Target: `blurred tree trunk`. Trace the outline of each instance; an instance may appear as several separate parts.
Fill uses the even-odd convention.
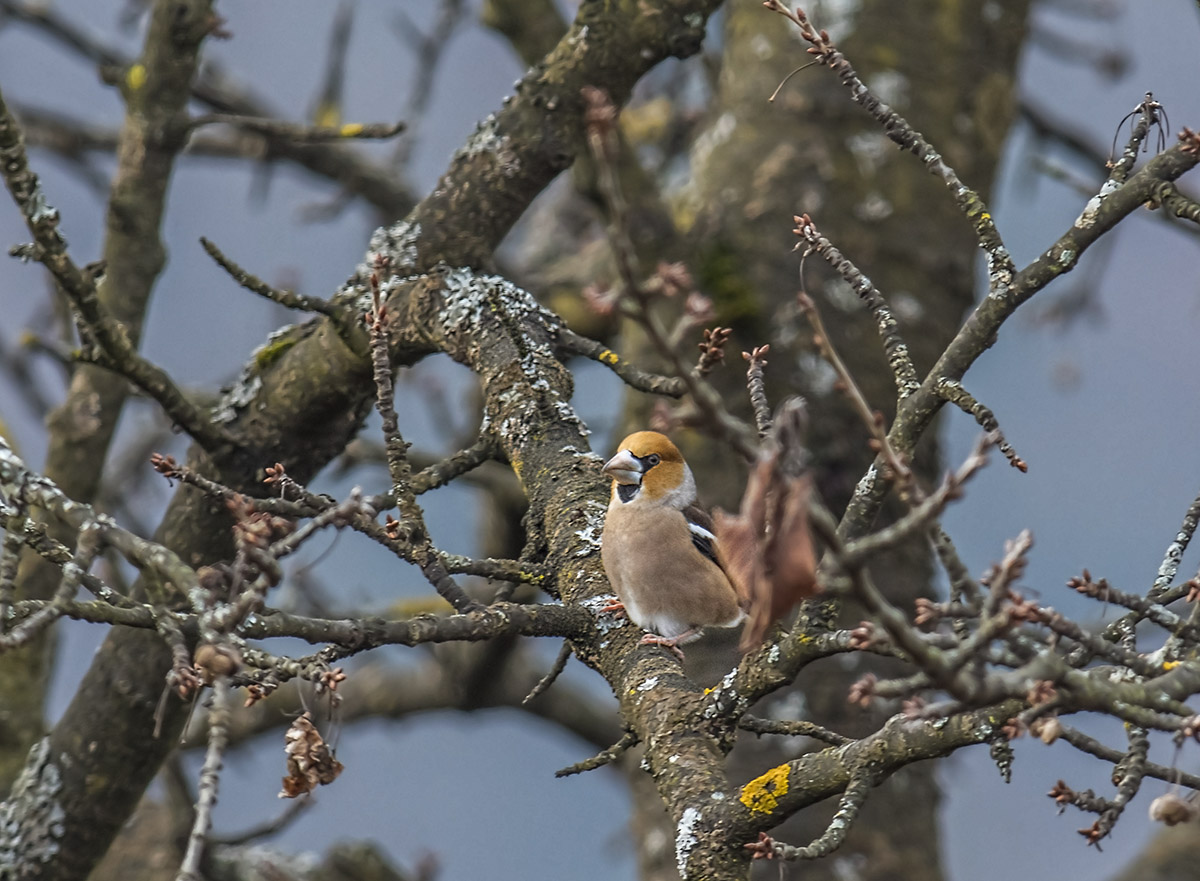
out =
[[[787,74],[812,59],[794,27],[755,3],[727,6],[722,64],[705,131],[693,142],[691,180],[677,203],[676,217],[691,242],[688,260],[702,291],[715,299],[719,322],[736,330],[728,351],[729,368],[713,375],[731,408],[748,411],[739,351],[770,342],[768,374],[773,404],[786,394],[802,393],[810,403],[813,470],[826,501],[838,512],[871,459],[866,432],[813,354],[810,329],[794,307],[799,256],[793,253],[792,214],[810,213],[820,230],[877,285],[893,308],[919,373],[926,371],[958,326],[974,295],[975,238],[940,181],[894,145],[830,72],[817,66],[792,76],[773,103],[767,100]],[[1029,4],[991,4],[979,0],[951,6],[925,0],[903,5],[874,0],[860,4],[807,8],[875,92],[924,134],[967,183],[987,197],[1014,111],[1015,74]],[[870,796],[860,822],[835,856],[803,866],[805,881],[839,878],[933,880],[942,878],[937,816],[939,793],[932,766],[908,768]],[[804,279],[841,354],[872,405],[888,413],[897,393],[872,320],[849,287],[815,257],[805,262]],[[867,712],[846,703],[847,687],[867,671],[856,654],[854,667],[828,661],[801,677],[794,691],[776,694],[756,713],[808,718],[850,735],[863,733],[897,708]],[[675,878],[673,835],[648,779],[632,770],[639,805],[635,819],[643,878]],[[697,471],[703,502],[734,508],[746,475],[729,451],[709,442],[686,443],[686,455]],[[881,584],[903,608],[932,591],[930,558],[919,547],[876,568]],[[743,783],[788,758],[771,738],[743,739],[732,758],[731,780]],[[803,846],[822,833],[835,807],[804,813],[778,830],[777,839]],[[929,442],[917,453],[919,470],[928,479],[937,467],[937,447]],[[630,422],[645,419],[645,399],[630,402]],[[688,652],[693,671],[705,664],[698,646]],[[727,646],[713,668],[729,667]]]
[[[1119,872],[1109,877],[1109,881],[1189,881],[1200,878],[1200,827],[1194,821],[1164,829],[1148,843],[1141,853]]]

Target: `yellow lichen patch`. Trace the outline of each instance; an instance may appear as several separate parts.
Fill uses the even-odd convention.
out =
[[[739,799],[751,812],[770,814],[777,808],[779,798],[788,793],[788,765],[780,765],[748,783],[742,788]]]
[[[294,336],[280,338],[267,343],[260,347],[254,354],[255,362],[259,370],[265,370],[279,360],[284,354],[298,343],[299,339]]]
[[[602,362],[609,365],[616,365],[619,361],[619,356],[610,350],[606,349],[599,354],[598,359]]]
[[[531,584],[542,584],[546,579],[546,575],[539,573],[534,573],[521,570],[518,573],[523,582]]]
[[[341,136],[349,138],[355,137],[359,135],[363,132],[364,128],[363,124],[359,123],[349,123],[342,126],[340,130]]]
[[[131,90],[136,91],[142,88],[145,84],[147,80],[147,72],[144,65],[138,63],[131,66],[128,70],[126,76],[126,84]]]
[[[1180,661],[1167,661],[1162,664],[1163,671],[1169,671],[1180,665]]]

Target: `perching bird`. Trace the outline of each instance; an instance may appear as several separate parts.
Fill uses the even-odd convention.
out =
[[[634,623],[651,632],[641,642],[662,645],[683,656],[677,646],[697,638],[703,626],[733,627],[745,618],[736,590],[717,561],[710,517],[696,505],[695,478],[677,447],[662,433],[641,430],[623,439],[616,454],[602,468],[614,480],[602,538],[602,563],[620,602],[608,609],[624,609]]]

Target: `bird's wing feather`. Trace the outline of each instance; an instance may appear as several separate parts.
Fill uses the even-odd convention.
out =
[[[696,505],[689,505],[683,509],[683,514],[687,522],[692,543],[701,553],[719,567],[721,566],[716,553],[712,519],[706,511]]]

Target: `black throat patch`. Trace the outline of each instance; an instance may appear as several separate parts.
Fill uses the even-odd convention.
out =
[[[618,497],[622,503],[628,503],[635,497],[640,489],[640,484],[617,484],[617,491]]]

